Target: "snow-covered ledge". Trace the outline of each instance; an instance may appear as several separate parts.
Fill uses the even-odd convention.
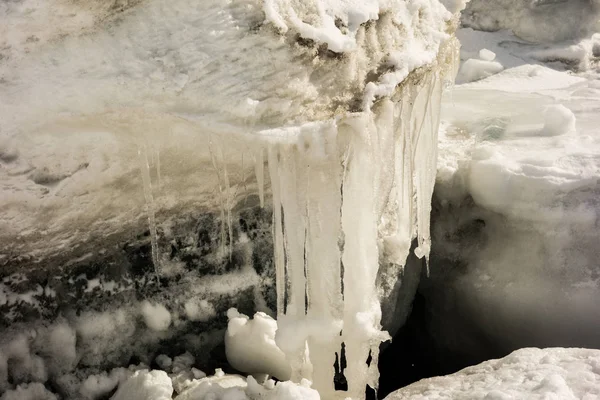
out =
[[[247,234],[237,216],[248,205],[273,207],[277,306],[281,330],[279,343],[292,365],[292,379],[309,377],[326,397],[333,391],[332,363],[342,339],[345,343],[350,396],[362,397],[365,383],[376,387],[376,355],[379,342],[387,337],[381,330],[380,298],[391,295],[414,239],[418,258],[429,257],[429,217],[436,166],[437,131],[442,88],[454,79],[458,44],[453,36],[459,2],[431,0],[385,1],[223,1],[155,0],[103,3],[90,8],[56,1],[42,4],[32,1],[2,4],[6,31],[0,61],[0,177],[2,185],[0,235],[4,250],[0,257],[3,280],[0,304],[14,318],[14,306],[27,303],[33,311],[65,294],[51,284],[56,275],[83,274],[81,294],[99,290],[118,294],[123,286],[107,279],[105,270],[98,280],[89,280],[84,266],[124,243],[131,232],[149,231],[149,253],[140,263],[151,268],[144,280],[187,280],[185,288],[174,294],[128,281],[135,290],[121,317],[110,315],[108,324],[130,326],[121,320],[142,318],[150,331],[158,332],[215,314],[209,303],[182,304],[183,295],[195,295],[201,286],[222,294],[261,279],[247,264],[257,237]],[[200,248],[196,257],[224,267],[205,280],[202,272],[190,271],[172,254],[198,244],[166,239],[179,229],[177,218],[188,213],[216,213],[219,217],[210,220],[211,249]],[[84,338],[94,327],[58,307],[61,321]],[[313,322],[326,323],[331,342],[314,341]],[[164,307],[137,301],[159,297],[171,308],[185,309],[172,317]],[[24,281],[44,270],[45,283],[22,289]],[[310,363],[301,352],[305,342],[315,350]],[[261,294],[254,293],[256,306],[269,309]],[[218,276],[234,268],[236,275],[221,282]],[[117,327],[107,336],[124,334]],[[301,335],[285,334],[300,329]],[[77,350],[85,350],[84,339]]]

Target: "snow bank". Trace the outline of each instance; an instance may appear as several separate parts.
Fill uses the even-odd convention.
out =
[[[598,235],[600,160],[600,137],[598,133],[598,97],[597,72],[592,70],[575,73],[554,62],[542,64],[531,55],[548,46],[528,44],[506,32],[484,33],[463,29],[457,35],[463,39],[463,60],[475,57],[482,48],[490,49],[507,69],[502,72],[478,81],[456,86],[443,102],[435,203],[433,265],[430,279],[422,281],[421,292],[427,298],[431,334],[438,348],[450,358],[459,354],[466,359],[482,359],[525,346],[556,347],[571,346],[597,348],[600,342],[594,333],[600,328],[597,262],[600,258]]]
[[[503,359],[487,361],[451,375],[426,379],[399,390],[386,397],[387,400],[418,399],[438,400],[463,398],[492,400],[525,399],[559,399],[563,400],[590,399],[600,396],[600,388],[597,383],[600,376],[600,350],[555,348],[545,349],[526,348],[515,352]]]

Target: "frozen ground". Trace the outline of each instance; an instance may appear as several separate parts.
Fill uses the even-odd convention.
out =
[[[463,370],[452,375],[422,380],[387,396],[386,400],[452,400],[456,399],[487,400],[514,400],[518,399],[543,400],[555,399],[566,400],[588,400],[597,399],[600,395],[600,350],[552,348],[548,349],[526,348],[517,351],[502,359],[489,361]]]

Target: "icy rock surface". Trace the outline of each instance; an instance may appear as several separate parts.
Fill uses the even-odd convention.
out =
[[[422,380],[387,396],[386,400],[417,399],[439,400],[466,399],[504,400],[513,399],[555,399],[568,400],[597,398],[600,394],[600,387],[597,383],[600,379],[600,350],[553,348],[545,349],[527,348],[516,351],[503,359],[491,360],[450,375]]]

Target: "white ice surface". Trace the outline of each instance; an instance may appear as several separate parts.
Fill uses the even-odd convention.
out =
[[[600,176],[600,135],[598,124],[600,87],[597,80],[600,76],[593,71],[577,74],[567,71],[558,71],[541,64],[527,64],[529,60],[520,48],[518,41],[510,42],[508,34],[501,32],[494,34],[475,32],[467,28],[458,32],[463,44],[462,55],[476,53],[483,48],[494,48],[498,55],[496,59],[511,67],[480,81],[457,86],[445,97],[442,118],[444,126],[442,130],[438,181],[443,185],[462,167],[460,173],[464,172],[466,189],[479,205],[496,212],[529,220],[559,217],[566,212],[579,213],[578,221],[588,219],[596,212],[592,209],[555,202],[563,195],[574,190],[596,187]]]
[[[464,266],[448,273],[438,283],[446,287],[439,308],[452,301],[456,313],[471,321],[474,330],[497,346],[512,349],[524,346],[566,346],[595,347],[600,345],[596,333],[600,326],[600,280],[598,276],[600,211],[600,93],[598,59],[589,51],[576,64],[587,58],[587,68],[572,68],[563,62],[543,62],[534,57],[540,49],[557,48],[562,44],[538,45],[526,42],[505,31],[491,33],[477,32],[467,28],[457,32],[463,43],[462,60],[477,57],[480,50],[486,48],[496,53],[496,59],[506,67],[504,71],[476,82],[458,85],[444,97],[436,194],[438,204],[436,255],[444,261],[439,271],[459,265]],[[442,344],[459,349],[479,340],[446,320],[431,330]]]
[[[475,366],[470,367],[451,375],[427,379],[417,382],[387,396],[385,400],[454,400],[459,399],[482,400],[589,400],[600,398],[600,350],[552,348],[546,349],[526,348],[517,351],[500,360],[490,360]]]

